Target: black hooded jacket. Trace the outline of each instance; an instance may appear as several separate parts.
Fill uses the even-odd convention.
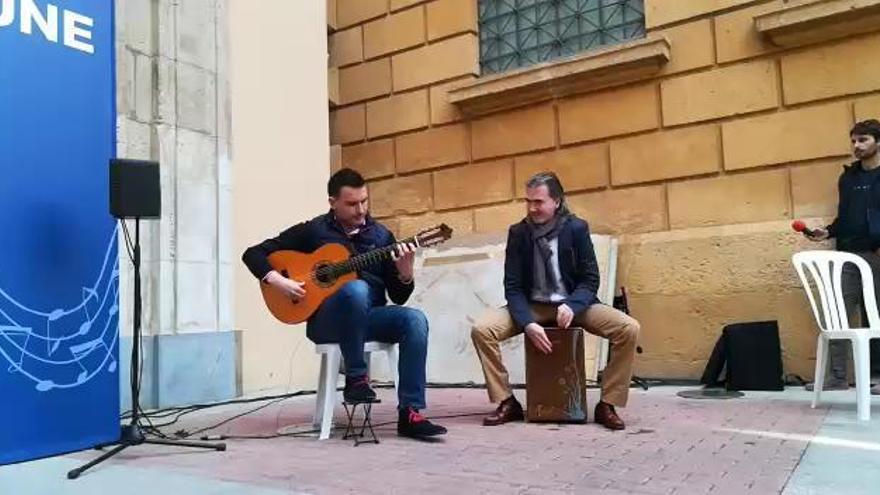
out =
[[[838,180],[839,199],[837,216],[833,222],[826,227],[831,238],[836,238],[838,251],[855,252],[873,251],[880,248],[880,182],[880,168],[867,171],[862,168],[861,162],[857,161],[846,167]]]

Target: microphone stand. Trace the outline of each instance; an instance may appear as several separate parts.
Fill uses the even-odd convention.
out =
[[[140,217],[135,217],[135,239],[133,248],[134,286],[134,310],[133,315],[132,362],[131,391],[132,413],[129,425],[122,425],[119,441],[95,447],[98,449],[115,444],[116,447],[84,465],[67,473],[67,478],[72,480],[77,478],[85,471],[121,452],[126,448],[143,444],[151,444],[198,448],[225,451],[226,447],[225,443],[208,443],[160,438],[149,438],[145,436],[141,422],[141,408],[139,403],[140,381],[138,362],[140,362],[139,345],[141,338],[141,313],[142,309],[140,259],[139,223]],[[122,218],[127,244],[128,242],[128,231]]]

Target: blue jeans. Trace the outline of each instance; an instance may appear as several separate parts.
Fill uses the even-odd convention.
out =
[[[352,378],[367,375],[367,365],[363,353],[364,342],[371,341],[399,344],[399,370],[398,399],[400,408],[412,407],[416,409],[425,409],[426,362],[428,339],[428,322],[422,311],[402,306],[389,306],[371,307],[369,285],[360,279],[346,284],[337,292],[325,301],[307,323],[307,337],[316,344],[335,343],[339,344],[346,368],[346,376]]]

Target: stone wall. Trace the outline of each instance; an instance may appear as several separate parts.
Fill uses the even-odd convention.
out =
[[[331,114],[331,141],[340,147],[341,164],[359,169],[370,180],[374,213],[402,235],[443,220],[461,233],[499,232],[523,215],[522,184],[529,175],[540,169],[556,169],[566,185],[573,210],[588,220],[595,232],[622,235],[619,284],[628,287],[632,310],[643,323],[645,353],[639,357],[638,372],[653,377],[697,377],[724,322],[778,318],[782,329],[786,370],[810,377],[816,332],[789,261],[792,252],[809,247],[790,233],[790,219],[807,217],[817,225],[835,214],[837,174],[849,159],[848,131],[855,120],[880,116],[880,65],[875,63],[880,37],[876,32],[787,49],[771,45],[755,31],[753,16],[796,3],[781,0],[645,1],[648,35],[664,35],[670,42],[670,59],[657,77],[470,119],[447,101],[449,88],[478,76],[477,0],[336,0],[336,32],[330,35],[330,65],[338,69],[340,102]]]
[[[235,338],[230,337],[233,326],[231,296],[232,262],[230,227],[230,122],[227,67],[226,0],[125,0],[116,2],[117,148],[118,157],[156,160],[160,162],[162,219],[142,221],[144,321],[143,330],[148,340],[145,372],[144,405],[199,401],[228,396],[235,392]],[[131,263],[121,255],[122,334],[131,334]],[[175,351],[164,353],[165,359],[156,358],[164,345],[175,347]],[[127,376],[123,376],[123,392],[127,389]],[[126,356],[128,344],[124,340],[122,353]],[[174,339],[181,334],[195,334],[186,338]]]

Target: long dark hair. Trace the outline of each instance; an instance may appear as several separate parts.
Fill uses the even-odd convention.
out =
[[[526,188],[534,188],[543,185],[547,186],[549,194],[553,199],[559,201],[559,204],[556,211],[556,215],[570,215],[571,213],[566,203],[564,189],[557,175],[553,172],[549,171],[545,171],[532,176],[526,183]]]

